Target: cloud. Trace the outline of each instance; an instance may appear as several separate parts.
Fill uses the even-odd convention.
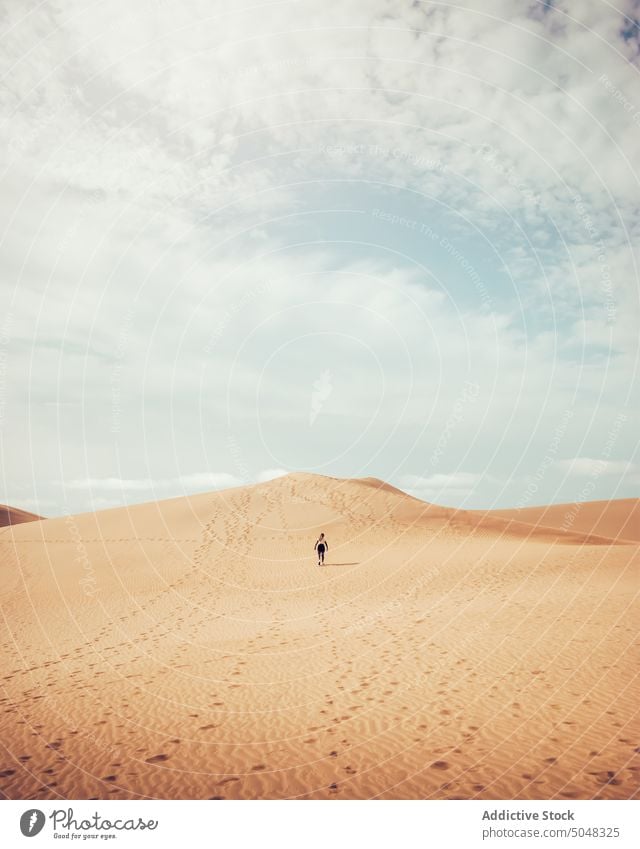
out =
[[[592,476],[609,475],[624,476],[631,473],[640,471],[640,466],[626,461],[613,461],[601,459],[585,457],[578,457],[570,459],[562,460],[556,462],[556,467],[561,470],[572,476]]]
[[[139,480],[112,478],[105,478],[97,479],[88,478],[84,479],[73,479],[59,484],[73,490],[123,491],[129,491],[152,490],[156,488],[160,482],[156,482],[148,479],[143,480]]]
[[[287,475],[289,471],[282,469],[267,469],[257,474],[256,481],[260,483],[267,482],[278,478]]]
[[[203,488],[212,489],[220,489],[238,486],[242,485],[242,481],[238,477],[228,473],[195,473],[187,475],[182,475],[176,481],[186,489],[199,489]]]
[[[6,331],[0,337],[0,434],[6,499],[21,498],[56,500],[59,479],[78,504],[88,492],[147,493],[213,488],[263,478],[252,470],[307,468],[350,477],[366,467],[384,478],[416,474],[438,450],[438,460],[415,488],[489,500],[499,480],[521,480],[538,468],[566,406],[574,410],[570,439],[586,457],[600,456],[607,431],[623,406],[629,416],[616,450],[634,462],[638,415],[623,399],[638,391],[638,290],[637,56],[631,3],[512,4],[511,0],[476,0],[436,6],[388,0],[253,5],[246,9],[196,0],[134,6],[113,0],[89,12],[79,0],[46,5],[38,16],[8,9],[0,52],[12,80],[0,93],[0,147],[4,154],[0,264],[5,284]],[[310,428],[309,406],[315,381],[330,371],[332,390]],[[561,483],[546,476],[544,497],[574,498],[575,471]],[[456,410],[468,381],[480,387],[475,403]],[[459,467],[481,470],[478,481],[452,470]],[[229,469],[208,475],[190,469]]]
[[[499,482],[495,477],[476,473],[459,471],[448,473],[437,473],[426,476],[404,475],[399,480],[400,488],[420,499],[427,500],[433,500],[440,504],[451,506],[461,506],[476,493],[481,484],[494,484]]]
[[[482,479],[482,475],[474,473],[464,472],[454,472],[449,474],[439,473],[424,477],[412,475],[403,476],[401,483],[405,486],[413,488],[422,488],[435,489],[447,487],[473,487]]]
[[[185,492],[204,489],[211,490],[222,489],[241,485],[243,481],[230,473],[194,473],[171,479],[132,479],[110,478],[94,478],[74,479],[67,481],[59,481],[58,485],[71,490],[85,490],[99,492],[136,492],[140,491],[159,492],[165,490],[174,490],[178,488],[183,488]]]

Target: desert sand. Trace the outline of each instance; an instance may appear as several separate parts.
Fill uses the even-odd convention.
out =
[[[39,520],[43,517],[33,513],[4,505],[0,505],[0,527],[4,527],[23,523],[33,521]]]
[[[563,530],[570,505],[514,511],[464,512],[426,504],[376,480],[345,480],[295,473],[265,484],[119,509],[15,525],[0,530],[3,614],[0,791],[5,798],[53,799],[94,798],[450,798],[519,799],[630,798],[638,794],[640,776],[637,662],[639,502],[627,500],[580,505],[569,530]],[[312,546],[322,530],[330,545],[325,567],[318,568]]]

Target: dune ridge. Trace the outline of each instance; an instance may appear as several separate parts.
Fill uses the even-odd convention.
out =
[[[294,473],[263,484],[123,508],[16,525],[0,530],[1,603],[3,608],[0,792],[5,798],[630,798],[638,795],[640,735],[635,692],[638,546],[617,533],[633,526],[637,502],[582,507],[569,532],[563,530],[559,512],[463,511],[423,503],[377,480],[348,480]],[[322,529],[330,544],[326,567],[317,567],[312,545]]]
[[[542,528],[559,531],[565,535],[573,532],[584,533],[610,539],[620,543],[640,543],[640,499],[626,499],[573,503],[505,510],[496,510],[490,511],[493,516],[519,521]]]
[[[30,512],[4,505],[0,505],[0,528],[19,524],[29,522],[42,520],[44,517],[38,515]]]

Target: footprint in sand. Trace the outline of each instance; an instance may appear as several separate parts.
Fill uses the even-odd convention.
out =
[[[597,778],[599,783],[603,785],[612,785],[617,786],[622,784],[622,780],[618,778],[616,773],[610,770],[599,773],[593,773]]]
[[[153,764],[166,761],[169,759],[169,755],[161,753],[148,758],[144,761],[147,763]]]
[[[449,768],[450,766],[448,762],[444,761],[436,761],[431,764],[431,768],[442,770],[450,769]]]

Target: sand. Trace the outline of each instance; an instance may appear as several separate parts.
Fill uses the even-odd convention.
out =
[[[373,479],[347,481],[298,473],[265,484],[132,507],[16,525],[0,530],[3,612],[0,791],[5,798],[63,799],[84,798],[451,798],[518,799],[629,798],[638,795],[640,773],[636,634],[638,579],[638,501],[583,504],[569,531],[562,531],[567,506],[517,512],[469,513],[427,505]],[[330,543],[326,566],[318,569],[311,549],[321,529]]]
[[[15,508],[4,505],[0,505],[0,527],[4,527],[39,520],[43,518],[39,515]]]
[[[566,532],[585,533],[602,536],[619,541],[640,543],[640,499],[621,499],[614,502],[606,501],[599,501],[517,509],[492,511],[492,515],[527,523],[539,527],[546,527]]]

